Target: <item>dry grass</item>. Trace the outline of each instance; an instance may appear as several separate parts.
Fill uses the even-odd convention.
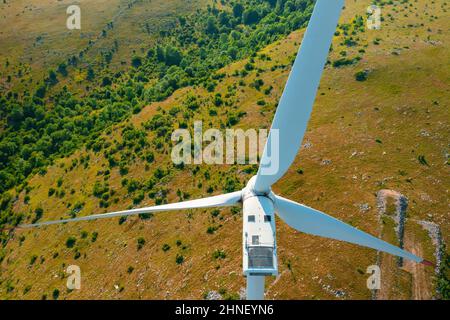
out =
[[[274,186],[275,192],[329,213],[363,230],[395,242],[392,226],[381,226],[378,221],[375,193],[382,188],[394,189],[409,197],[408,217],[436,222],[441,226],[444,240],[448,242],[448,201],[449,169],[445,155],[448,151],[449,131],[448,115],[450,74],[447,63],[450,59],[448,27],[449,13],[441,11],[442,0],[431,4],[424,0],[414,3],[410,17],[403,17],[404,11],[394,15],[394,21],[386,21],[380,31],[367,31],[361,35],[362,42],[368,44],[362,61],[357,65],[335,69],[327,66],[305,140],[311,142],[312,147],[301,152],[284,179]],[[153,299],[200,298],[209,290],[225,289],[229,293],[236,293],[245,284],[241,272],[241,219],[222,209],[223,225],[214,235],[208,235],[205,230],[212,221],[208,210],[194,210],[190,220],[185,212],[160,214],[147,221],[131,218],[121,226],[117,220],[74,224],[18,232],[6,248],[8,254],[2,264],[0,295],[5,298],[39,299],[45,293],[50,299],[53,288],[59,288],[63,299],[125,299],[130,298]],[[375,251],[348,244],[300,234],[277,220],[280,277],[267,280],[268,299],[336,299],[335,294],[323,287],[345,291],[345,299],[370,299],[370,292],[366,287],[367,274],[360,273],[377,260]],[[81,214],[99,213],[98,200],[89,195],[98,170],[106,166],[106,159],[92,153],[88,170],[78,167],[66,173],[64,168],[86,151],[80,151],[70,158],[59,161],[44,175],[31,178],[30,205],[23,204],[23,193],[19,197],[15,211],[29,212],[37,206],[43,206],[45,221],[67,215],[66,203],[83,200],[86,204]],[[269,106],[259,107],[255,102],[263,97],[262,93],[248,86],[256,77],[254,71],[244,78],[247,86],[238,88],[234,103],[248,115],[238,124],[242,127],[270,126],[275,104],[281,94],[289,70],[270,71],[271,66],[285,63],[296,52],[303,32],[299,31],[263,50],[273,61],[257,61],[258,67],[266,70],[259,77],[274,88],[269,96],[263,96]],[[383,270],[388,270],[382,281],[389,285],[389,298],[411,298],[414,294],[414,274],[409,267],[396,273],[395,260],[383,255]],[[205,191],[196,187],[196,178],[186,169],[174,175],[167,185],[173,186],[167,199],[178,201],[175,191],[179,188],[190,193],[192,198],[205,195]],[[188,88],[177,92],[166,101],[148,106],[130,120],[136,125],[148,120],[158,107],[169,109],[189,92],[207,95],[202,89]],[[407,248],[420,252],[429,260],[434,261],[427,235],[415,226],[408,223],[406,229]],[[65,292],[65,280],[60,277],[66,265],[78,264],[82,271],[82,291]],[[64,179],[63,187],[77,192],[61,200],[47,196],[48,189],[62,175]],[[342,20],[347,23],[355,14],[362,14],[369,1],[348,1]],[[218,85],[217,92],[226,92],[226,88],[240,79],[230,75],[246,63],[239,62],[224,69],[228,76]],[[110,185],[122,199],[125,195],[117,171],[112,171]],[[81,258],[74,260],[74,251],[65,247],[65,241],[71,235],[77,237]],[[211,175],[217,184],[231,167],[210,167]],[[130,170],[130,177],[140,178],[146,175],[143,163],[137,162]],[[95,244],[79,238],[81,230],[100,233]],[[355,82],[354,73],[362,69],[371,69],[366,82]],[[222,261],[215,261],[211,254],[217,249],[223,249],[228,256]],[[107,209],[123,209],[131,204],[131,199],[125,199]],[[341,49],[336,38],[331,60],[337,59]],[[432,283],[433,275],[426,270],[420,283]],[[29,264],[32,254],[45,258],[44,263]],[[140,236],[146,239],[146,245],[138,251],[135,243]],[[357,206],[367,202],[371,208],[367,213],[360,213]],[[157,163],[170,163],[169,155],[157,155]],[[426,155],[429,167],[420,165],[417,155]],[[174,263],[177,252],[186,258],[181,266]],[[414,28],[405,27],[411,22],[423,21],[424,25]],[[433,286],[424,286],[422,297],[428,297]],[[10,294],[5,291],[8,279],[15,288]],[[187,246],[184,250],[174,244],[178,238]],[[383,9],[383,14],[394,13],[392,5]],[[161,250],[163,243],[171,244],[168,253]],[[118,125],[111,136],[120,139]],[[25,295],[22,289],[31,284],[33,288]],[[395,48],[403,48],[398,56],[391,53]],[[321,165],[323,159],[331,159],[331,165]],[[429,15],[438,15],[438,20],[428,21]],[[381,38],[379,46],[372,43],[375,38]],[[19,235],[25,235],[25,241],[20,245]],[[126,273],[129,266],[136,268],[131,274]],[[121,292],[115,289],[114,284],[124,288]],[[300,168],[304,170],[302,175],[295,171]],[[430,136],[421,135],[424,129]],[[151,204],[146,199],[142,205]]]

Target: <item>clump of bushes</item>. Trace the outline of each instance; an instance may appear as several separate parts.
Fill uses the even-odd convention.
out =
[[[355,58],[350,58],[352,59],[346,58],[341,58],[337,60],[333,61],[332,66],[336,68],[340,68],[341,67],[350,65],[354,64],[361,59],[358,57]]]
[[[35,212],[35,217],[33,218],[32,223],[35,223],[42,218],[44,212],[42,208],[41,207],[37,207],[39,208],[36,208],[34,214]]]
[[[368,76],[368,74],[367,70],[362,70],[364,71],[359,71],[355,73],[355,80],[358,81],[362,82],[366,80],[367,80]]]
[[[226,257],[226,253],[222,250],[221,250],[218,249],[213,252],[213,258],[217,260],[218,259],[225,259]]]
[[[217,226],[209,226],[207,229],[207,233],[210,234],[214,234],[215,232],[216,231],[217,231],[219,227]]]
[[[76,242],[76,238],[72,236],[70,236],[66,241],[66,247],[69,248],[73,248]]]
[[[142,248],[145,244],[146,242],[144,238],[142,237],[141,237],[137,239],[137,248],[138,250],[142,249]]]
[[[54,289],[52,293],[52,296],[54,300],[57,300],[59,297],[60,293],[59,289]]]
[[[37,257],[38,256],[34,255],[30,258],[30,262],[29,265],[33,265],[37,259]]]
[[[179,254],[177,254],[176,257],[176,264],[180,265],[181,264],[184,262],[184,256]]]
[[[444,254],[442,258],[441,270],[440,270],[437,282],[437,285],[438,291],[442,299],[446,300],[450,300],[450,257],[443,249],[444,253]]]

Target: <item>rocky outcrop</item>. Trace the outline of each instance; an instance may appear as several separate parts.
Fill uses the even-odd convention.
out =
[[[206,300],[222,300],[222,296],[219,292],[212,290],[213,291],[209,291],[206,295]]]
[[[404,244],[404,231],[406,212],[408,205],[408,201],[407,197],[396,191],[387,189],[382,189],[377,194],[377,207],[381,218],[383,215],[391,217],[395,221],[396,225],[396,229],[395,229],[399,243],[400,248],[403,248]],[[389,212],[388,210],[388,203],[395,203],[395,212]],[[403,262],[403,258],[399,258],[398,261],[399,266],[402,266]]]
[[[427,221],[415,220],[419,224],[427,231],[430,238],[435,248],[435,252],[434,255],[436,259],[435,273],[438,275],[440,271],[441,267],[442,259],[443,255],[444,245],[439,225],[435,223]]]
[[[396,225],[395,229],[400,247],[404,248],[404,238],[405,226],[406,212],[408,205],[408,201],[407,197],[398,192],[393,190],[384,189],[377,192],[377,205],[380,218],[384,216],[393,219]],[[435,249],[434,254],[436,261],[435,273],[437,277],[441,269],[441,265],[443,256],[444,245],[439,225],[433,222],[421,220],[409,219],[413,222],[419,225],[428,232],[428,235],[432,242]],[[403,259],[398,258],[399,267],[403,266]],[[377,256],[377,264],[380,265],[380,255]],[[373,292],[373,298],[376,299],[377,292]]]

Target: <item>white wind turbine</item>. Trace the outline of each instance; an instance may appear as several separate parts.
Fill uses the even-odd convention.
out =
[[[75,218],[18,226],[25,228],[72,222],[167,211],[239,205],[243,205],[243,272],[247,279],[246,298],[252,300],[264,298],[264,284],[266,275],[276,275],[278,271],[274,214],[277,213],[282,220],[294,229],[305,233],[348,242],[371,248],[420,263],[430,264],[430,262],[357,229],[324,213],[274,194],[270,187],[283,176],[292,163],[300,148],[316,95],[333,36],[344,4],[344,0],[317,0],[313,13],[275,115],[257,175],[251,178],[243,190],[218,196],[177,203]],[[279,153],[272,151],[273,147],[278,148]]]

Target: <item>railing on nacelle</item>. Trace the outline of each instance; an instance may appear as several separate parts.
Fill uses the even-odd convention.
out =
[[[245,248],[248,249],[250,247],[263,247],[272,248],[272,250],[275,246],[273,242],[258,242],[258,244],[254,244],[250,241],[246,241],[245,244]]]

